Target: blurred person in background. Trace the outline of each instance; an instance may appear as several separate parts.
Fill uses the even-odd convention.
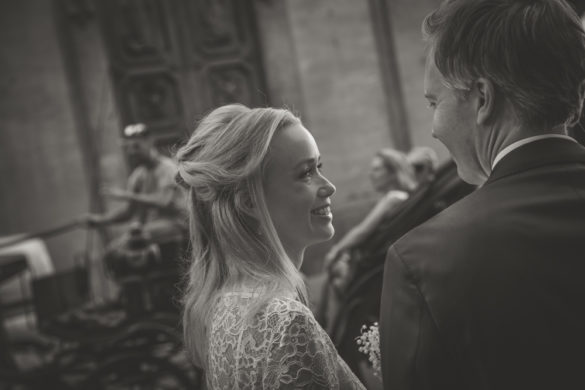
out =
[[[361,244],[379,225],[381,221],[392,217],[418,186],[413,166],[403,152],[389,148],[384,148],[377,152],[371,161],[370,172],[370,178],[374,190],[382,195],[376,204],[363,220],[346,233],[337,243],[332,246],[325,258],[325,268],[330,274],[331,283],[340,290],[351,279],[351,269],[355,267],[350,256],[350,251]],[[414,156],[414,160],[420,162],[421,166],[426,166],[427,153],[418,153]]]
[[[424,182],[433,180],[438,166],[438,157],[436,153],[432,148],[424,146],[418,146],[411,149],[411,150],[406,157],[408,161],[413,168],[416,181],[419,185]]]
[[[145,234],[155,242],[162,243],[182,240],[186,230],[186,215],[184,195],[181,188],[176,185],[175,178],[178,166],[172,159],[159,153],[154,144],[154,138],[145,125],[139,123],[126,126],[124,130],[123,146],[130,164],[134,168],[129,177],[126,189],[114,188],[106,188],[101,191],[102,195],[109,198],[126,202],[124,206],[102,214],[91,214],[87,217],[90,226],[103,226],[131,221],[141,225]]]

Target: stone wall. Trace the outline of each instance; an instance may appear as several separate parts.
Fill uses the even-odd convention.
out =
[[[88,208],[87,184],[71,106],[70,93],[53,17],[52,2],[35,0],[0,2],[0,14],[2,58],[0,62],[0,139],[0,175],[1,179],[0,202],[0,236],[43,230],[64,224]],[[85,249],[84,233],[79,230],[50,238],[46,242],[57,268],[63,268],[73,263],[73,255]]]

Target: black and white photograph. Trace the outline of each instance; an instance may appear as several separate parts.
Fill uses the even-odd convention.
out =
[[[15,0],[0,3],[0,390],[518,390],[585,389],[585,0]]]

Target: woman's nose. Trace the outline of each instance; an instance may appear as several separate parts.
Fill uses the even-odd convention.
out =
[[[322,186],[319,189],[318,193],[320,197],[328,197],[332,196],[335,192],[336,188],[327,178],[323,177],[322,176],[323,182]]]

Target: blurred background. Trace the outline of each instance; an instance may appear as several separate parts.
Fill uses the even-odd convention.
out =
[[[338,187],[332,200],[336,238],[307,251],[302,271],[310,278],[323,272],[323,258],[332,244],[364,217],[377,198],[367,176],[373,154],[384,147],[407,151],[419,145],[432,148],[443,164],[449,159],[446,149],[430,135],[431,113],[423,96],[424,46],[420,33],[423,17],[439,5],[439,0],[23,0],[0,1],[0,245],[23,236],[34,240],[26,250],[39,261],[0,271],[0,320],[7,324],[16,317],[26,325],[38,320],[20,316],[40,309],[32,290],[44,291],[42,286],[30,287],[31,278],[85,267],[90,270],[82,296],[66,302],[69,309],[79,301],[105,301],[117,298],[119,281],[107,276],[102,263],[108,243],[127,230],[127,225],[90,230],[77,227],[78,217],[89,212],[100,213],[116,207],[121,203],[101,196],[100,188],[125,186],[131,168],[121,142],[124,127],[141,121],[154,133],[158,149],[169,156],[187,138],[199,119],[216,106],[236,101],[254,107],[266,106],[285,107],[298,114],[319,145],[326,176]],[[6,246],[0,249],[6,264],[22,264],[16,261]],[[150,338],[174,339],[174,331],[167,328]],[[95,356],[95,344],[85,352],[75,349],[71,356]],[[572,1],[580,15],[584,8],[580,1]],[[168,324],[168,319],[158,320],[155,325]],[[139,373],[144,362],[134,362]],[[197,374],[189,373],[191,380],[197,382]],[[182,388],[162,385],[152,388]],[[70,279],[50,283],[71,283]],[[89,377],[97,371],[91,367]]]
[[[285,106],[297,113],[318,141],[326,174],[338,188],[333,200],[334,222],[338,237],[370,208],[373,194],[367,174],[372,155],[383,146],[407,150],[413,145],[430,145],[444,159],[447,151],[430,136],[430,114],[423,97],[424,46],[419,29],[424,16],[438,4],[438,0],[369,0],[253,0],[135,0],[24,0],[0,3],[1,86],[0,107],[0,236],[43,230],[66,222],[85,212],[107,210],[116,206],[100,196],[99,189],[104,186],[124,187],[130,170],[119,142],[125,125],[142,121],[155,131],[161,151],[168,152],[193,129],[197,120],[215,106],[236,101],[252,106]],[[56,270],[72,266],[76,254],[86,251],[87,233],[80,229],[47,238],[45,242]],[[327,244],[308,253],[303,269],[308,275],[319,271]],[[93,242],[95,256],[114,233],[106,231]]]

